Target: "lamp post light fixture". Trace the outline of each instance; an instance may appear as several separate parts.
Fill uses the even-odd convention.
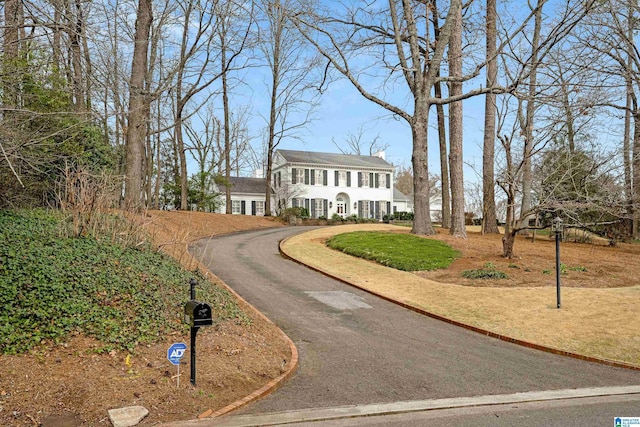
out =
[[[557,309],[561,308],[560,280],[561,267],[560,258],[560,242],[561,236],[563,232],[564,224],[560,217],[556,217],[552,222],[552,231],[555,232],[556,254],[556,277]]]

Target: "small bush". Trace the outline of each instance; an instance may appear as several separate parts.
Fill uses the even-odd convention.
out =
[[[303,207],[292,207],[284,210],[281,215],[282,219],[288,222],[292,218],[300,218],[304,219],[309,218],[309,213],[307,209]]]
[[[397,212],[393,214],[393,218],[391,218],[395,220],[406,221],[413,221],[414,217],[414,213],[413,212],[409,212],[401,211],[402,212]]]
[[[506,279],[509,277],[504,273],[494,269],[476,269],[474,270],[467,270],[462,272],[462,277],[469,279]]]
[[[334,213],[332,216],[332,221],[337,222],[343,222],[347,219],[343,218],[340,214],[337,213]]]

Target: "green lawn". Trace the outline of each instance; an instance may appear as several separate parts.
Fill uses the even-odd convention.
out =
[[[0,353],[22,353],[39,344],[63,341],[72,333],[80,332],[104,342],[104,349],[117,348],[132,350],[140,343],[148,343],[164,338],[168,332],[183,330],[184,303],[189,299],[189,280],[193,277],[198,278],[197,298],[212,305],[214,319],[246,319],[227,290],[208,282],[196,273],[183,270],[172,258],[147,248],[122,247],[108,243],[108,239],[98,239],[91,237],[69,238],[60,236],[62,217],[42,211],[0,211]]]
[[[386,266],[406,271],[422,271],[439,269],[448,267],[460,254],[448,245],[440,241],[418,237],[413,235],[367,231],[338,234],[327,241],[327,246],[351,255],[374,261]]]

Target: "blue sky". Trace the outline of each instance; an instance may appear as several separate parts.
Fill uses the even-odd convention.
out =
[[[357,134],[361,126],[364,130],[363,141],[372,141],[378,134],[382,143],[389,146],[386,150],[386,159],[396,165],[411,165],[412,140],[410,126],[402,119],[392,117],[388,111],[361,96],[346,80],[336,82],[321,99],[314,121],[308,128],[304,141],[292,140],[284,141],[279,148],[311,151],[332,152],[340,152],[331,139],[343,141],[351,134]],[[482,144],[484,96],[464,101],[463,113],[464,117],[464,161],[481,166],[482,154]],[[435,108],[430,119],[429,152],[429,167],[431,173],[440,173],[438,140],[436,129]],[[464,180],[475,180],[473,171],[466,167]]]

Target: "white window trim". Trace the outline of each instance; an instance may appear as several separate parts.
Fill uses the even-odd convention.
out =
[[[233,200],[231,201],[232,205],[232,214],[241,214],[241,200]]]

